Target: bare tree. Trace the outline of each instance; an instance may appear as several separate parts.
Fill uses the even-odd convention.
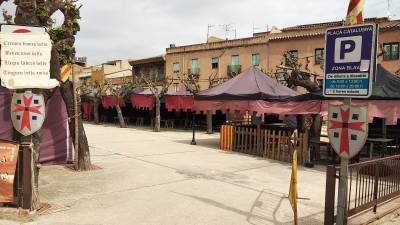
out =
[[[99,109],[101,101],[101,96],[103,85],[101,84],[97,81],[93,82],[95,83],[86,83],[80,84],[80,95],[86,97],[92,104],[93,102],[93,110],[94,120],[95,124],[100,124],[99,113]]]
[[[283,59],[281,65],[277,66],[277,69],[275,73],[276,77],[282,77],[285,81],[288,87],[293,88],[298,87],[296,86],[304,87],[307,91],[311,92],[315,92],[320,90],[320,85],[314,80],[311,78],[319,75],[311,73],[308,67],[309,65],[309,60],[307,57],[306,60],[305,69],[302,69],[303,65],[299,62],[298,57],[289,52],[284,52]]]
[[[209,88],[215,87],[216,86],[224,82],[228,79],[230,78],[222,78],[218,76],[218,73],[212,73],[208,78]]]
[[[112,83],[110,80],[106,79],[103,86],[101,94],[102,93],[103,95],[107,94],[105,93],[110,94],[114,97],[115,101],[115,105],[121,129],[122,128],[126,128],[127,126],[126,122],[125,122],[123,114],[121,108],[119,104],[120,99],[125,97],[135,86],[135,84],[131,82],[130,83],[128,79],[122,79],[122,80],[121,84],[117,85]]]
[[[155,111],[156,109],[156,114],[154,126],[154,131],[156,132],[160,132],[161,130],[160,124],[161,122],[160,108],[161,106],[161,99],[164,94],[167,93],[168,90],[173,81],[173,79],[169,80],[167,78],[163,79],[159,79],[157,74],[154,76],[145,76],[141,74],[136,81],[136,85],[134,86],[148,88],[151,92],[155,100],[156,106]]]

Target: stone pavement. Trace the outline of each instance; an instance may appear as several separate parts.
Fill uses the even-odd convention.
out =
[[[85,128],[90,144],[93,164],[103,169],[93,171],[78,173],[69,170],[62,166],[46,166],[42,168],[40,176],[40,192],[42,202],[51,204],[51,208],[28,224],[51,225],[55,224],[66,225],[112,224],[175,225],[243,225],[247,224],[258,225],[291,225],[293,218],[291,207],[286,197],[288,192],[291,170],[290,164],[239,154],[226,152],[217,150],[219,134],[209,135],[197,131],[197,146],[190,146],[191,133],[187,131],[166,131],[155,133],[146,128],[141,129],[133,128],[123,129],[115,127],[86,124]],[[298,172],[299,196],[308,200],[299,200],[300,225],[321,225],[323,220],[325,183],[325,173],[323,168],[309,169],[301,167]],[[0,215],[0,224],[19,224],[27,221],[20,221],[10,216]]]

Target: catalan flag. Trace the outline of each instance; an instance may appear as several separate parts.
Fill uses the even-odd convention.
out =
[[[350,0],[350,1],[347,14],[346,23],[347,25],[351,25],[360,24],[364,22],[364,8],[365,0]]]
[[[73,65],[71,64],[67,64],[65,65],[61,68],[60,77],[61,81],[65,83],[69,78],[70,75],[72,75],[73,69]]]
[[[291,179],[290,184],[289,193],[288,197],[291,205],[293,209],[294,215],[294,224],[297,225],[298,223],[297,204],[298,193],[297,188],[297,156],[298,154],[297,149],[296,149],[293,154],[292,171]]]

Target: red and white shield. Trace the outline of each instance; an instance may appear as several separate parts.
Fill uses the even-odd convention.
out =
[[[365,105],[361,106],[355,106],[341,105],[337,106],[333,105],[329,105],[328,135],[330,140],[331,145],[338,155],[343,158],[350,159],[359,153],[365,144],[368,136],[368,106]]]
[[[45,107],[44,98],[42,95],[34,94],[29,91],[24,92],[26,93],[14,93],[13,95],[11,109],[11,117],[13,124],[14,128],[20,133],[25,136],[31,135],[36,132],[42,127],[45,117]]]

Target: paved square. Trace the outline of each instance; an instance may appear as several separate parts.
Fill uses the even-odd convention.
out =
[[[287,196],[292,165],[240,154],[217,150],[219,134],[207,135],[202,132],[197,132],[197,146],[190,146],[191,131],[166,131],[155,133],[145,128],[141,129],[133,128],[123,129],[115,127],[86,124],[85,127],[91,149],[92,163],[104,169],[80,173],[72,172],[61,166],[46,166],[42,168],[40,176],[40,192],[42,202],[50,203],[52,207],[46,214],[38,217],[32,224],[77,224],[81,225],[98,224],[189,225],[243,225],[248,224],[259,225],[263,224],[292,225],[293,215]],[[299,167],[299,197],[311,200],[299,200],[300,224],[323,225],[325,178],[324,169],[308,169]],[[20,224],[14,221],[0,220],[0,224]]]

